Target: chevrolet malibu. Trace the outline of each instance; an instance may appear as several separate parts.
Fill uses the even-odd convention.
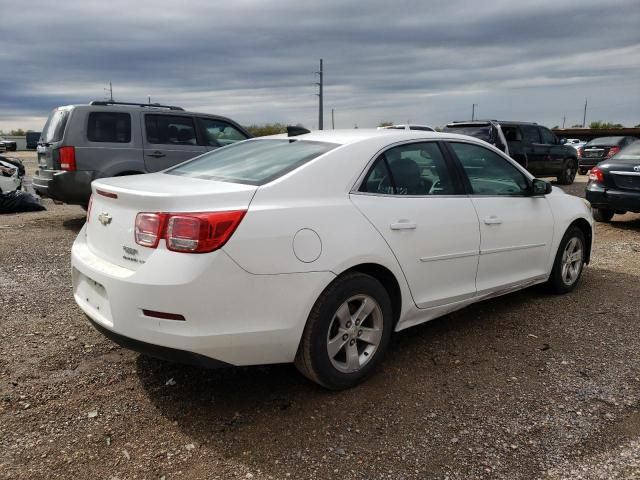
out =
[[[544,282],[555,293],[568,293],[575,287],[590,256],[593,234],[591,212],[584,202],[534,177],[503,153],[481,141],[466,136],[415,131],[365,130],[307,132],[298,130],[286,135],[247,140],[206,154],[159,173],[95,180],[87,221],[72,247],[73,289],[76,302],[98,330],[121,345],[157,357],[204,366],[241,365],[293,362],[306,377],[330,389],[350,388],[370,375],[387,350],[392,333],[430,320],[479,301]]]

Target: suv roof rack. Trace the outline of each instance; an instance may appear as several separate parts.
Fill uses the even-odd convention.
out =
[[[98,106],[119,105],[138,106],[142,107],[146,107],[165,108],[171,110],[184,111],[184,108],[177,106],[166,105],[162,105],[158,103],[142,103],[128,102],[106,101],[91,101],[90,105]]]

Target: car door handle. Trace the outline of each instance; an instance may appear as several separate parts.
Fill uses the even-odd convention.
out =
[[[160,158],[165,156],[167,155],[159,151],[155,151],[154,153],[148,154],[148,156],[156,158]]]
[[[487,225],[495,225],[500,224],[502,223],[502,219],[497,216],[493,215],[492,216],[488,216],[484,218],[484,223]]]
[[[389,227],[393,230],[403,230],[416,229],[417,225],[418,224],[406,221],[400,221],[402,222],[392,223]]]

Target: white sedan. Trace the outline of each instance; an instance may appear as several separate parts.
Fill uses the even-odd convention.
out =
[[[243,365],[293,362],[304,375],[330,389],[347,388],[365,379],[382,359],[393,333],[477,302],[543,282],[552,292],[567,293],[575,287],[591,252],[593,223],[589,207],[582,201],[534,177],[499,150],[468,136],[413,131],[375,130],[332,130],[250,139],[211,152],[159,173],[96,180],[92,185],[93,193],[87,221],[72,247],[74,299],[98,330],[122,345],[157,357],[201,365]]]

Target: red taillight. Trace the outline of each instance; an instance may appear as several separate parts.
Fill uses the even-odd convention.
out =
[[[62,170],[72,171],[76,171],[75,147],[70,146],[59,147],[58,151],[60,166]]]
[[[589,177],[589,181],[597,183],[604,183],[604,176],[602,171],[597,167],[595,167],[590,170]]]
[[[158,244],[163,232],[166,214],[160,213],[138,213],[136,217],[135,228],[135,240],[137,244],[152,248],[156,248]]]
[[[89,201],[87,209],[86,223],[89,223],[90,219],[90,215],[92,206],[93,199],[93,195],[91,195]]]
[[[606,156],[607,159],[612,157],[614,155],[620,151],[620,147],[618,146],[613,146],[612,148],[611,146]]]
[[[135,231],[136,243],[146,247],[156,248],[161,237],[166,239],[166,245],[168,250],[179,252],[194,253],[204,253],[213,251],[222,247],[229,239],[246,213],[246,210],[233,211],[198,213],[139,213],[136,218],[136,226]]]
[[[578,159],[582,158],[584,154],[583,147],[579,147],[577,150],[577,155]]]

